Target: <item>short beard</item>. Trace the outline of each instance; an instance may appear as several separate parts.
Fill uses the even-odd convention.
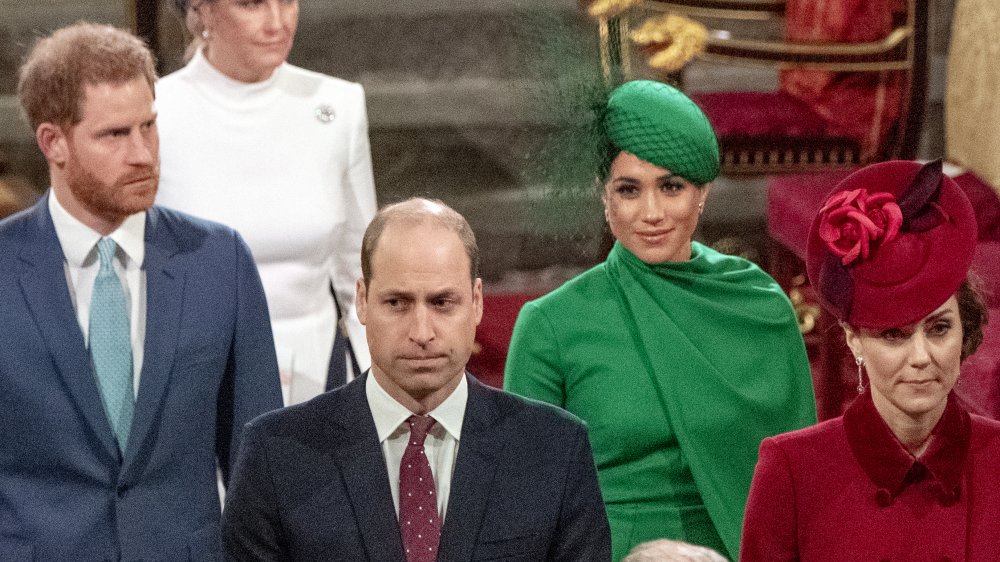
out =
[[[131,215],[148,210],[152,204],[152,199],[147,201],[130,197],[123,186],[125,182],[120,178],[113,184],[106,184],[98,178],[85,166],[81,163],[71,151],[66,167],[66,184],[73,196],[90,212],[110,222],[119,222]],[[148,172],[154,176],[153,194],[154,198],[158,185],[158,170],[154,169]]]

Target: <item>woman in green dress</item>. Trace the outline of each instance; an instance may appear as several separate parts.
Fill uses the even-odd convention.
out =
[[[646,80],[629,82],[612,91],[600,122],[610,150],[601,171],[605,215],[616,243],[605,261],[522,308],[514,330],[505,371],[505,389],[563,407],[587,422],[611,527],[615,561],[623,558],[635,544],[659,538],[670,538],[711,547],[734,558],[738,552],[744,506],[762,438],[816,423],[816,414],[808,361],[792,307],[780,287],[754,263],[723,254],[691,240],[713,181],[720,171],[717,140],[705,116],[688,97],[667,84]]]

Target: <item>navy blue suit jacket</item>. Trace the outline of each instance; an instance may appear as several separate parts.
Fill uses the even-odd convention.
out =
[[[145,227],[146,319],[144,359],[128,448],[120,454],[101,399],[67,283],[62,252],[44,196],[33,208],[0,222],[0,507],[0,560],[200,560],[221,558],[220,511],[216,474],[217,461],[225,475],[234,459],[242,426],[251,418],[282,405],[278,374],[264,293],[249,251],[234,230],[154,206],[148,213]]]
[[[308,402],[264,415],[248,425],[223,517],[223,534],[227,554],[230,560],[268,560],[404,562],[402,542],[383,455],[365,393],[366,375]],[[469,395],[438,555],[438,561],[507,560],[610,561],[610,532],[585,427],[578,419],[559,409],[484,386],[469,375]]]

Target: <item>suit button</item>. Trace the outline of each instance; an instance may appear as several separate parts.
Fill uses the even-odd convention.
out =
[[[930,497],[936,498],[943,507],[949,507],[954,505],[959,502],[961,491],[960,487],[948,488],[936,481],[929,489],[930,493]]]
[[[875,498],[876,502],[879,506],[884,508],[890,506],[893,500],[890,492],[884,488],[880,488],[876,493]]]
[[[124,485],[122,485],[118,487],[117,492],[117,497],[120,499],[124,499],[127,495],[128,491],[128,487]]]

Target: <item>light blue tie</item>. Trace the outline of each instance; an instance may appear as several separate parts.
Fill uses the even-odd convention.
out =
[[[89,337],[90,350],[104,407],[121,451],[125,450],[132,422],[134,407],[133,368],[129,321],[124,291],[113,265],[117,244],[109,238],[101,238],[97,244],[100,266],[94,285],[90,310]]]

